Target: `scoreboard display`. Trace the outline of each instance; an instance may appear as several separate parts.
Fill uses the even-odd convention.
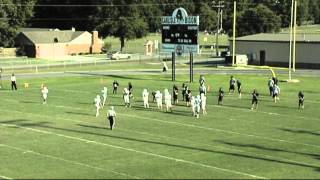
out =
[[[197,45],[198,43],[198,26],[196,25],[189,25],[185,24],[181,25],[182,24],[178,24],[174,25],[162,25],[162,43],[165,44],[176,44],[193,45]]]

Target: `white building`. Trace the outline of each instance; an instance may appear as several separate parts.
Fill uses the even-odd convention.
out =
[[[249,64],[267,65],[274,66],[281,66],[288,67],[289,61],[289,43],[290,35],[285,33],[275,34],[268,34],[262,33],[258,34],[252,35],[236,38],[236,54],[247,54],[249,59]],[[320,68],[320,34],[296,34],[296,68]],[[230,48],[232,51],[232,39],[230,39]]]

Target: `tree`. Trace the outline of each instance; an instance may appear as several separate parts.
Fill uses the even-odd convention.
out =
[[[0,10],[0,46],[9,47],[15,46],[14,45],[14,38],[16,37],[19,28],[26,26],[26,20],[31,17],[33,16],[33,10],[35,2],[35,0],[0,0],[0,5],[1,3]]]
[[[202,31],[206,30],[208,31],[212,31],[216,30],[217,24],[217,12],[210,7],[209,4],[205,3],[201,3],[199,7],[199,16],[201,17],[200,22],[199,30],[200,29]]]
[[[278,32],[280,28],[281,22],[280,18],[273,13],[269,8],[265,6],[260,4],[255,8],[251,8],[247,10],[240,14],[240,17],[238,18],[237,25],[237,31],[239,36],[247,35],[252,34],[259,33]]]
[[[70,29],[73,27],[79,30],[92,30],[94,26],[89,18],[94,12],[94,7],[90,5],[96,4],[95,1],[85,0],[38,0],[36,4],[40,6],[35,7],[35,17],[31,21],[33,27],[51,28],[66,29]],[[76,6],[80,4],[82,6]]]
[[[100,31],[103,36],[112,35],[120,38],[121,44],[120,51],[122,51],[125,45],[125,40],[127,40],[144,37],[148,34],[148,25],[147,21],[143,15],[143,13],[139,7],[135,5],[138,4],[137,0],[115,0],[111,2],[115,7],[98,7],[96,16],[101,18],[96,22],[97,24],[96,29]]]
[[[319,1],[314,0],[310,0],[312,1],[309,1],[309,15],[310,13],[309,18],[310,20],[317,24],[318,23],[320,23],[319,20],[320,12],[319,5]]]

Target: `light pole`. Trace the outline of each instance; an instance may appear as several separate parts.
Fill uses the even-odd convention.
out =
[[[218,8],[217,16],[218,20],[217,21],[216,36],[216,47],[215,45],[216,56],[219,56],[219,34],[222,29],[222,15],[223,11],[224,10],[220,9],[224,7],[224,1],[218,1],[218,5],[217,6],[215,1],[213,1],[213,7]]]
[[[289,72],[289,80],[293,79],[292,78],[292,73],[291,75],[292,67],[292,45],[293,31],[292,33],[293,29],[293,17],[294,11],[293,13],[294,9],[294,0],[292,0],[291,3],[291,15],[290,28],[290,32],[289,47],[289,68],[288,66],[289,70],[288,68]]]
[[[235,43],[236,27],[236,9],[237,5],[235,0],[234,3],[234,11],[233,26],[233,44],[232,49],[233,47],[232,54],[232,66],[236,65],[235,64],[235,44],[237,43]]]

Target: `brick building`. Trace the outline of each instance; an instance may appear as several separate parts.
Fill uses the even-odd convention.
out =
[[[97,31],[93,31],[92,34],[86,31],[65,30],[59,30],[33,29],[35,30],[28,29],[24,29],[18,36],[16,40],[16,46],[22,48],[28,57],[45,58],[54,58],[83,53],[100,53],[103,45],[103,40],[99,39]]]

